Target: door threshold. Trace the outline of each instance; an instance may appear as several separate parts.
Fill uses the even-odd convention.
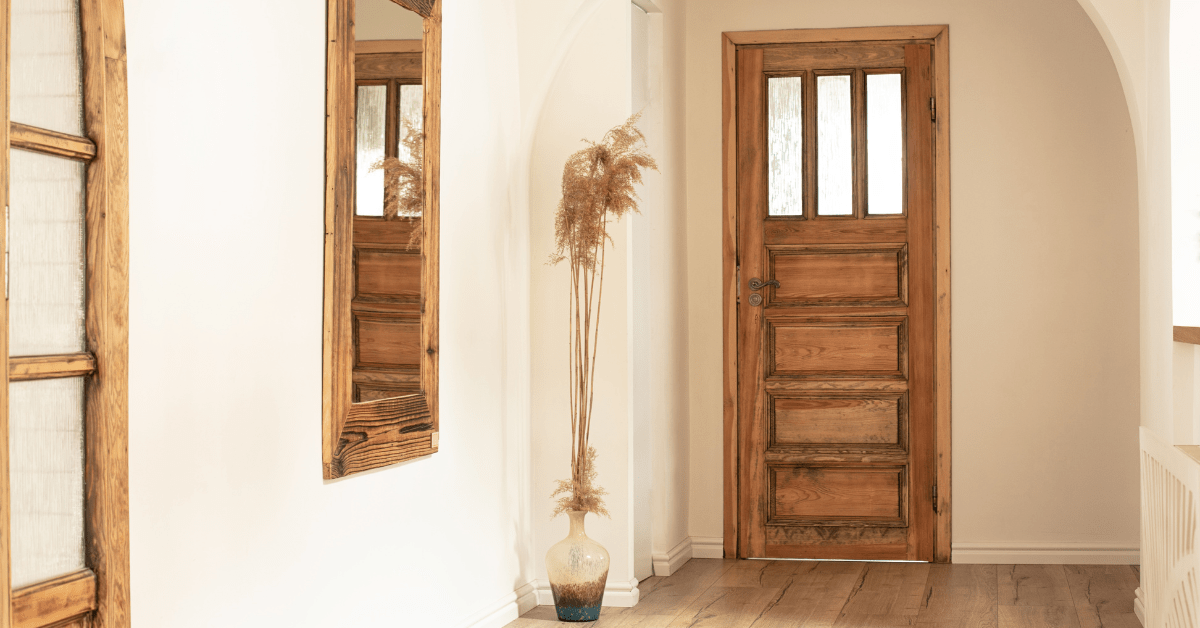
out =
[[[864,559],[835,559],[831,558],[817,559],[795,558],[765,558],[756,557],[752,558],[743,558],[739,560],[781,561],[818,562],[851,562],[874,563],[916,563],[931,564],[931,561],[909,560],[880,560],[876,559],[872,560]]]

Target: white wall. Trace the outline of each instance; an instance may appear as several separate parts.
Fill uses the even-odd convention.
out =
[[[694,1],[688,15],[688,153],[692,441],[691,535],[721,535],[720,94],[720,32],[737,30],[950,23],[952,161],[953,541],[958,548],[1091,548],[1112,558],[1135,556],[1138,543],[1137,427],[1138,423],[1138,191],[1132,126],[1118,74],[1105,44],[1083,10],[1072,0],[973,1],[931,0],[901,3],[865,0],[839,2],[758,0],[740,3],[736,12],[716,0]]]
[[[650,50],[649,105],[642,126],[663,172],[649,174],[643,193],[643,214],[619,227],[606,275],[602,336],[612,340],[600,354],[600,372],[607,382],[597,389],[612,409],[598,410],[592,437],[600,456],[600,483],[611,493],[607,502],[628,510],[608,521],[589,517],[589,530],[615,554],[609,592],[627,584],[637,575],[632,567],[645,562],[643,516],[635,508],[648,480],[650,495],[650,551],[661,557],[687,538],[688,477],[686,219],[684,176],[684,137],[683,100],[683,2],[650,2]],[[553,216],[559,198],[561,170],[566,157],[583,146],[579,138],[597,139],[631,112],[629,0],[576,2],[573,13],[562,11],[562,3],[525,0],[517,6],[521,36],[522,92],[530,146],[529,179],[532,287],[531,309],[534,510],[549,516],[552,481],[566,476],[569,457],[564,355],[566,270],[541,264],[551,252]],[[534,514],[539,527],[533,541],[539,571],[544,550],[565,535],[565,521],[541,523],[543,514]],[[639,240],[640,254],[632,254],[631,234]],[[616,560],[617,553],[629,560],[628,570]]]
[[[421,39],[423,35],[423,20],[419,14],[408,10],[389,0],[356,0],[355,11],[355,32],[356,40],[376,40]]]
[[[567,265],[546,266],[554,245],[554,216],[561,193],[562,166],[571,154],[584,147],[580,137],[598,141],[609,128],[626,120],[631,109],[630,6],[627,0],[605,0],[576,38],[550,88],[532,146],[530,188],[531,324],[533,455],[532,459],[535,562],[539,579],[545,579],[544,551],[567,534],[566,517],[550,520],[553,504],[549,497],[556,481],[570,475],[570,420],[568,394],[567,303],[569,280]],[[613,241],[606,258],[591,444],[598,452],[599,483],[610,493],[605,499],[611,519],[589,516],[586,531],[608,549],[611,555],[609,590],[637,591],[633,571],[632,417],[630,410],[630,355],[627,340],[630,332],[628,220],[611,230]]]
[[[499,608],[515,617],[514,590],[531,580],[528,401],[528,270],[522,208],[512,202],[511,178],[519,150],[520,124],[515,15],[512,1],[460,0],[445,3],[441,320],[441,451],[434,456],[329,483],[321,477],[321,342],[325,9],[322,0],[214,0],[198,3],[127,0],[131,167],[130,493],[133,611],[136,626],[461,626]]]

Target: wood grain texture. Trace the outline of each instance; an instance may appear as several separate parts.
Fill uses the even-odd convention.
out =
[[[901,68],[904,64],[904,54],[903,45],[898,43],[893,45],[863,44],[855,42],[843,42],[839,43],[778,45],[764,47],[764,70],[768,72],[786,72],[798,65],[819,68],[865,67],[870,68]]]
[[[0,206],[7,208],[9,203],[10,150],[6,150],[10,142],[10,97],[10,46],[7,42],[11,41],[10,2],[0,0],[0,38],[5,44],[0,47],[0,87],[6,96],[0,99],[0,112],[3,116],[0,128],[0,151]],[[11,518],[7,513],[11,512],[10,472],[9,463],[0,464],[0,628],[12,628],[11,595]],[[9,385],[0,387],[0,461],[9,461]],[[6,373],[9,369],[9,309],[7,297],[0,305],[0,368]],[[8,222],[7,215],[0,225],[0,235],[8,243]],[[5,289],[7,295],[8,261],[6,254],[3,258]]]
[[[382,249],[370,249],[356,246],[356,290],[355,299],[419,304],[421,291],[420,260],[419,253],[413,252]]]
[[[75,572],[13,591],[12,598],[12,610],[14,626],[18,628],[40,628],[53,625],[87,614],[97,607],[97,580],[95,575],[90,569],[83,569]]]
[[[406,320],[388,316],[355,315],[356,357],[355,366],[379,367],[410,367],[419,368],[421,352],[419,320]]]
[[[734,45],[741,46],[780,44],[838,42],[925,40],[933,39],[947,27],[943,25],[914,25],[910,26],[865,27],[847,28],[774,30],[730,32],[723,33]]]
[[[915,559],[934,560],[934,505],[932,500],[937,450],[935,421],[936,353],[935,319],[936,295],[934,288],[936,245],[934,234],[934,183],[933,126],[930,118],[932,91],[932,52],[929,43],[905,45],[906,64],[905,69],[906,183],[909,228],[908,251],[909,316],[907,325],[910,449],[913,462],[910,468],[910,496],[911,500],[910,543]]]
[[[772,412],[770,448],[791,445],[837,444],[858,445],[890,444],[900,446],[903,418],[902,395],[861,394],[854,396],[817,395],[794,397],[772,397]]]
[[[949,26],[940,26],[934,39],[933,54],[933,77],[935,96],[937,100],[937,119],[935,123],[935,201],[936,329],[936,367],[935,371],[936,423],[936,482],[940,488],[934,530],[934,548],[935,560],[940,563],[949,563],[951,559],[951,520],[952,504],[951,451],[952,447],[951,410],[951,291],[951,266],[950,143]]]
[[[949,389],[937,381],[939,373],[948,373],[948,231],[938,232],[938,224],[948,224],[948,127],[931,119],[933,98],[946,87],[945,77],[945,26],[726,34],[724,112],[725,158],[725,206],[737,214],[726,226],[726,241],[736,242],[737,250],[726,254],[726,279],[755,276],[780,280],[780,288],[764,288],[765,305],[755,313],[735,296],[748,287],[731,282],[737,326],[726,325],[726,340],[737,337],[741,353],[733,363],[726,359],[726,386],[732,386],[733,412],[726,411],[726,452],[736,452],[726,492],[742,504],[734,510],[727,505],[726,540],[742,556],[759,556],[754,532],[746,530],[760,506],[745,503],[762,484],[757,472],[747,469],[750,439],[761,438],[764,407],[760,396],[735,387],[751,382],[773,394],[823,390],[908,392],[911,465],[903,491],[903,503],[911,504],[908,539],[901,545],[887,531],[886,555],[855,553],[857,557],[949,560]],[[855,148],[855,213],[848,217],[812,217],[815,188],[815,99],[805,97],[805,215],[800,217],[766,217],[761,158],[765,129],[760,84],[768,74],[803,76],[808,94],[815,92],[815,74],[834,70],[851,75],[853,88],[853,141]],[[865,216],[865,73],[902,71],[906,82],[905,122],[907,171],[906,215],[885,217]],[[773,451],[755,461],[815,463],[823,456],[847,464],[867,464],[882,455],[891,465],[895,452],[875,454],[791,441],[788,451]],[[890,270],[885,271],[882,254],[867,255],[841,266],[835,256],[815,253],[812,260],[784,256],[807,247],[905,247],[903,259],[894,256]],[[883,341],[871,338],[855,343],[832,322],[851,315],[860,323],[868,317],[899,317],[903,322]],[[815,440],[829,440],[832,428],[794,422],[790,438],[811,429]],[[768,542],[770,555],[803,557],[804,553]],[[772,269],[764,274],[757,247],[770,250]],[[753,68],[747,65],[748,54],[761,51],[763,61]],[[940,486],[937,518],[932,497],[935,483]],[[832,556],[824,543],[812,557]],[[875,439],[890,423],[876,423]],[[778,529],[763,535],[783,540]],[[882,349],[891,349],[886,367]]]
[[[61,355],[15,357],[9,358],[9,381],[24,381],[55,378],[73,377],[88,375],[96,371],[96,359],[90,353],[77,353]]]
[[[354,61],[356,81],[364,79],[380,79],[405,78],[417,83],[421,82],[423,69],[422,54],[418,52],[378,52],[370,53],[356,52]],[[356,51],[359,45],[366,42],[356,42]]]
[[[129,234],[128,115],[124,12],[123,0],[81,0],[85,134],[96,145],[96,157],[88,164],[86,218],[87,257],[86,280],[88,299],[86,321],[87,350],[96,358],[96,372],[90,377],[86,391],[85,454],[85,549],[87,564],[96,576],[96,609],[91,618],[92,628],[128,628],[130,624],[130,574],[128,436]]]
[[[904,305],[907,273],[905,247],[896,245],[875,247],[847,248],[845,244],[821,247],[807,247],[795,249],[772,249],[771,254],[771,278],[780,281],[780,287],[772,289],[767,296],[768,306],[848,303],[858,305]]]
[[[722,172],[723,179],[722,228],[722,260],[723,270],[722,293],[723,365],[722,399],[723,403],[723,521],[724,555],[730,558],[737,556],[738,528],[738,392],[737,388],[738,368],[738,296],[737,167],[736,50],[732,41],[726,36],[722,36]]]
[[[423,236],[416,254],[420,255],[420,291],[415,303],[389,303],[368,291],[388,287],[391,278],[374,275],[367,277],[368,294],[362,295],[355,308],[371,310],[372,314],[351,312],[355,297],[354,248],[355,243],[354,192],[355,160],[355,45],[352,0],[327,0],[327,65],[325,208],[325,262],[323,344],[323,474],[328,480],[436,452],[438,425],[438,281],[440,177],[441,11],[440,0],[396,0],[398,4],[425,16],[419,74],[424,87],[425,177],[426,204],[422,214]],[[353,367],[360,357],[353,341],[364,329],[355,319],[381,321],[385,314],[396,314],[407,309],[420,315],[414,343],[410,332],[389,334],[387,326],[368,327],[367,333],[380,332],[387,346],[403,347],[419,365],[418,395],[354,403],[364,393]],[[364,238],[364,243],[406,246],[412,223],[396,220],[396,227],[383,227],[381,233]],[[367,397],[383,392],[388,386],[368,386]],[[367,355],[381,364],[395,364],[395,359]],[[384,43],[362,48],[375,51]],[[367,308],[361,307],[363,301],[372,301]],[[382,58],[388,54],[367,55]]]
[[[901,373],[903,356],[902,351],[904,327],[903,323],[866,323],[847,322],[839,324],[771,324],[770,354],[774,361],[766,375],[814,372],[846,372],[861,376],[875,373],[896,374]]]
[[[1082,628],[1111,628],[1123,626],[1141,626],[1134,613],[1133,602],[1127,592],[1138,587],[1140,583],[1134,571],[1125,565],[1069,565],[1064,567],[1069,588]]]
[[[902,521],[903,504],[901,487],[904,480],[904,468],[867,468],[775,467],[770,469],[771,487],[769,524],[781,520],[824,522],[854,520]]]
[[[1200,327],[1173,326],[1173,341],[1177,342],[1193,344],[1200,344]]]
[[[9,139],[10,147],[82,161],[89,161],[95,157],[97,146],[89,139],[49,130],[39,128],[11,121]]]
[[[389,53],[415,53],[419,55],[422,51],[423,47],[423,41],[419,39],[411,40],[359,40],[355,42],[355,55]]]
[[[415,12],[425,18],[430,18],[439,7],[438,0],[391,0],[400,6]]]
[[[765,556],[766,539],[763,532],[766,520],[764,497],[768,492],[764,455],[767,434],[764,424],[765,393],[758,384],[766,371],[766,357],[770,352],[761,340],[764,326],[763,308],[750,305],[750,298],[741,298],[738,303],[737,345],[738,349],[738,464],[739,470],[738,557]],[[757,227],[767,212],[767,180],[765,150],[766,131],[765,108],[759,105],[764,99],[765,77],[762,70],[763,49],[739,49],[737,53],[737,101],[743,105],[738,107],[737,134],[737,226],[739,266],[743,267],[737,289],[750,294],[748,280],[765,269],[766,257],[762,229]]]
[[[596,627],[693,625],[714,627],[745,626],[752,628],[849,628],[911,626],[927,628],[995,628],[999,626],[1048,628],[1090,626],[1085,617],[1131,607],[1137,582],[1128,578],[1136,573],[1131,566],[1065,566],[1074,592],[1077,581],[1083,592],[1092,583],[1101,592],[1091,597],[1075,595],[1077,605],[1003,605],[998,598],[998,566],[937,564],[693,559],[672,576],[642,582],[642,601],[633,608],[604,608]],[[552,605],[534,608],[505,628],[558,625]],[[1130,623],[1123,612],[1104,615],[1105,628],[1139,628],[1141,623]],[[752,589],[771,594],[765,604]],[[753,608],[761,609],[751,617]]]

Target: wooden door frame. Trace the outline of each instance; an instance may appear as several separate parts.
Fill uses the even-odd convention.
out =
[[[933,43],[933,75],[936,115],[934,123],[935,263],[935,475],[938,488],[934,530],[934,561],[947,564],[951,558],[951,421],[950,260],[949,25],[926,25],[853,28],[726,32],[722,34],[723,225],[722,233],[723,280],[722,284],[723,352],[724,556],[738,557],[738,362],[737,269],[738,263],[736,50],[740,46],[778,44],[927,40]]]

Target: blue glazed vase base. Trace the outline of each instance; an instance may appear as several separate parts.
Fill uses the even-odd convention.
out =
[[[569,622],[586,622],[597,621],[599,618],[601,606],[599,604],[589,607],[572,607],[556,606],[557,613],[560,621]]]

